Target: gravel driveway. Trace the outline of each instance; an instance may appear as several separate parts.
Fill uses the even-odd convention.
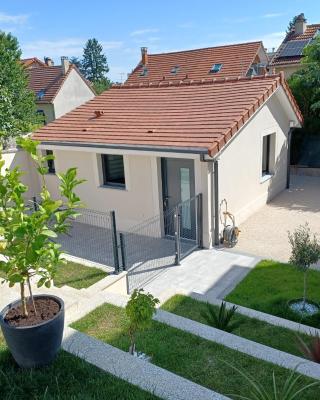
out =
[[[315,177],[299,176],[293,175],[291,178],[291,186],[289,190],[285,190],[277,196],[267,205],[261,209],[240,226],[241,231],[238,244],[233,250],[260,256],[266,258],[282,261],[288,261],[290,254],[290,247],[288,241],[288,231],[292,231],[299,225],[308,222],[312,231],[318,234],[320,239],[320,177]]]

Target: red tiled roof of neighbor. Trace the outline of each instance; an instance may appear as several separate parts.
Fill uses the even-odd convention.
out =
[[[262,76],[250,78],[216,79],[187,82],[161,82],[157,84],[125,85],[117,85],[99,96],[35,132],[32,138],[45,142],[65,143],[74,145],[87,143],[105,145],[111,145],[117,148],[123,145],[135,148],[161,149],[178,148],[182,151],[203,152],[215,155],[237,132],[279,86],[283,87],[300,121],[302,117],[298,107],[282,75]]]
[[[34,64],[38,65],[36,66],[41,66],[46,67],[47,65],[36,57],[31,58],[21,59],[20,62],[27,68],[33,65]]]
[[[303,56],[283,57],[279,56],[283,45],[289,41],[304,40],[311,39],[315,36],[318,30],[320,30],[320,24],[315,24],[311,25],[307,25],[305,32],[302,34],[297,34],[293,31],[287,34],[287,35],[278,49],[271,61],[270,64],[275,66],[280,65],[295,64],[299,64]]]
[[[147,66],[148,72],[146,76],[139,76],[143,69],[141,61],[127,79],[126,83],[137,83],[149,81],[160,81],[164,78],[168,80],[197,79],[216,77],[245,76],[256,57],[260,49],[263,48],[262,42],[253,42],[249,43],[245,43],[192,50],[158,54],[148,54],[148,61]],[[218,73],[214,74],[209,72],[214,63],[222,64],[222,68]],[[172,74],[171,70],[176,66],[180,68],[176,74]]]
[[[77,71],[83,80],[90,89],[94,92],[92,87],[90,85],[73,64],[70,64],[69,70],[64,74],[61,66],[49,66],[32,68],[27,70],[29,77],[29,88],[36,94],[36,103],[52,103],[57,94],[62,86],[65,80],[73,69]],[[37,97],[41,90],[44,90],[44,95],[41,99]]]

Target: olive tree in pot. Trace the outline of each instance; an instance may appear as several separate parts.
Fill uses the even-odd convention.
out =
[[[139,331],[142,331],[151,326],[152,318],[156,310],[156,306],[159,302],[158,298],[154,298],[152,294],[148,293],[144,293],[143,289],[135,290],[132,294],[126,306],[125,310],[129,321],[128,324],[128,333],[130,340],[129,354],[140,356],[145,356],[136,352],[136,336]]]
[[[56,200],[52,198],[46,186],[45,175],[48,171],[47,163],[53,156],[42,156],[37,150],[38,142],[27,139],[20,139],[18,144],[30,154],[42,179],[42,186],[40,194],[41,200],[37,208],[33,211],[23,196],[28,188],[21,181],[22,173],[18,166],[11,170],[4,170],[4,161],[0,152],[0,248],[2,256],[0,263],[0,270],[10,287],[20,285],[20,299],[6,306],[0,313],[0,325],[7,344],[16,362],[22,367],[36,367],[48,364],[54,359],[61,345],[64,321],[64,305],[63,300],[55,296],[47,295],[32,295],[32,278],[36,276],[38,287],[45,286],[50,287],[58,265],[62,263],[60,247],[53,239],[59,234],[67,232],[70,225],[70,219],[74,219],[78,214],[76,210],[81,206],[79,197],[75,194],[74,189],[83,181],[76,178],[76,168],[69,169],[66,173],[57,174],[60,181],[61,200]]]
[[[291,250],[290,262],[303,272],[303,298],[289,301],[289,307],[295,312],[303,316],[306,315],[311,315],[319,312],[319,305],[314,302],[307,299],[307,274],[311,265],[317,263],[320,258],[320,245],[315,234],[312,234],[307,222],[305,225],[300,225],[291,235],[290,231],[288,234]]]

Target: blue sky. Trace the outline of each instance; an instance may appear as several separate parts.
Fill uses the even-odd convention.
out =
[[[223,1],[186,0],[182,1],[153,1],[63,0],[50,1],[38,0],[0,0],[0,30],[10,31],[17,36],[25,57],[36,56],[42,59],[46,56],[50,56],[58,63],[60,56],[81,56],[85,41],[89,38],[95,37],[103,44],[110,68],[109,77],[115,81],[121,81],[140,59],[140,46],[147,46],[150,53],[154,53],[204,47],[255,40],[262,40],[267,48],[276,47],[281,42],[289,20],[298,13],[304,12],[309,23],[320,23],[320,2],[313,0]]]

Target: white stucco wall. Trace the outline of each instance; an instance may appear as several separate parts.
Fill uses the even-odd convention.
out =
[[[227,199],[229,211],[235,215],[237,225],[242,222],[281,191],[285,189],[287,173],[287,136],[289,129],[289,118],[279,100],[278,96],[274,94],[242,130],[235,137],[229,144],[222,153],[219,158],[219,200]],[[275,134],[275,152],[271,157],[274,161],[271,165],[272,176],[267,180],[262,177],[262,141],[264,135]]]
[[[47,124],[54,120],[56,118],[54,110],[54,105],[49,103],[37,103],[37,110],[41,110],[44,112],[46,121]]]
[[[25,151],[21,150],[15,150],[11,151],[3,151],[3,158],[5,162],[4,168],[2,172],[6,169],[12,169],[19,166],[23,174],[21,178],[22,183],[28,186],[28,190],[25,194],[25,198],[31,199],[35,195],[39,194],[39,180],[35,168],[34,163],[30,157]]]
[[[55,118],[58,118],[63,115],[86,102],[93,98],[95,96],[93,92],[87,85],[75,70],[72,70],[67,77],[64,82],[61,88],[53,102],[55,114]]]
[[[124,155],[124,161],[126,184],[126,189],[121,189],[102,187],[99,175],[99,154],[92,152],[61,150],[54,150],[56,172],[63,172],[72,167],[78,167],[78,177],[87,181],[78,187],[77,192],[84,203],[86,208],[104,212],[114,210],[116,211],[118,227],[120,229],[125,230],[149,218],[159,214],[159,198],[157,168],[157,158],[149,156],[128,155]],[[55,197],[59,197],[58,188],[58,179],[55,175],[49,174],[45,176],[49,190]]]
[[[282,70],[284,73],[284,75],[287,80],[291,75],[297,71],[302,68],[303,64],[295,64],[293,65],[286,65],[275,67],[275,73],[280,73]]]

